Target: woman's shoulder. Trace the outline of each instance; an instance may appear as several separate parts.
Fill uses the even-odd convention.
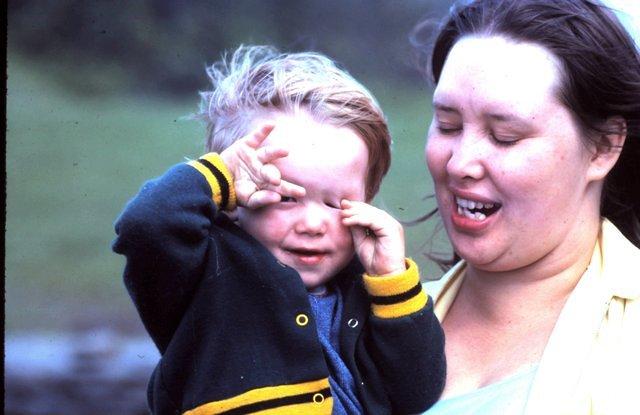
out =
[[[434,311],[441,322],[447,313],[460,287],[466,267],[466,263],[464,261],[460,261],[449,270],[441,279],[432,281],[425,282],[422,284],[424,289],[429,296],[431,296],[434,302]]]
[[[640,270],[640,249],[634,245],[618,230],[614,224],[605,219],[602,224],[601,242],[602,268],[603,275],[610,281],[615,296],[628,299],[640,300],[640,278],[637,277]]]
[[[436,280],[431,280],[423,282],[422,285],[426,292],[430,295],[436,300],[443,293],[452,282],[458,278],[462,277],[463,272],[466,264],[465,261],[460,261],[451,268],[440,278]]]

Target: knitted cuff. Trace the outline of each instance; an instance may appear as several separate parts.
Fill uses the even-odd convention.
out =
[[[227,168],[219,154],[213,152],[206,154],[197,160],[192,160],[187,163],[203,175],[211,188],[213,200],[220,209],[230,211],[236,208],[236,197],[235,190],[233,186],[233,176]]]
[[[402,317],[411,314],[420,310],[426,306],[428,298],[422,287],[420,282],[418,266],[413,260],[407,258],[405,261],[407,267],[406,271],[396,274],[388,276],[373,276],[366,274],[363,275],[364,285],[370,296],[372,306],[372,311],[375,316],[388,319]]]

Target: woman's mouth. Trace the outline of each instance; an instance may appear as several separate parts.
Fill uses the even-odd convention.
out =
[[[456,196],[455,199],[455,204],[451,213],[451,220],[454,227],[460,232],[472,234],[476,234],[485,230],[494,222],[495,215],[501,208],[500,203],[485,200],[483,201],[468,199]]]
[[[466,199],[459,197],[455,197],[455,201],[457,206],[457,214],[471,220],[482,221],[498,211],[501,206],[499,203],[491,202],[483,202]]]

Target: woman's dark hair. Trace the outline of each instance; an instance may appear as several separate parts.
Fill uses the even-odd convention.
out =
[[[454,44],[465,35],[501,35],[516,41],[534,43],[544,47],[557,57],[562,66],[558,98],[572,114],[585,139],[601,150],[611,146],[607,139],[607,133],[621,132],[604,129],[612,123],[604,124],[611,117],[617,116],[625,119],[627,136],[618,161],[605,180],[601,203],[601,214],[613,222],[630,241],[640,248],[640,54],[637,46],[611,10],[594,0],[465,0],[452,6],[435,39],[429,64],[432,80],[437,85],[447,57]],[[414,34],[419,36],[421,28],[419,24]]]

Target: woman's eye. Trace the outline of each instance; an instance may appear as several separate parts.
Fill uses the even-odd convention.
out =
[[[459,127],[450,125],[442,124],[438,124],[437,127],[438,132],[444,135],[453,135],[459,132],[462,129]]]
[[[491,138],[498,146],[502,146],[506,147],[515,145],[519,140],[517,137],[503,136],[496,136],[495,134],[491,133]]]
[[[281,203],[295,203],[297,200],[295,198],[286,196],[281,196]]]

